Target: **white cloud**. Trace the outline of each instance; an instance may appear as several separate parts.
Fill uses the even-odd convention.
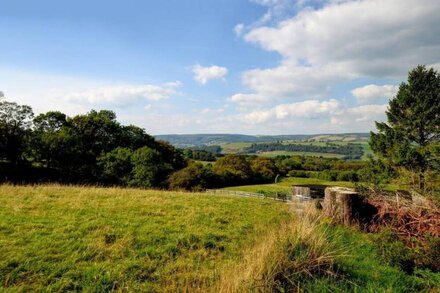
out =
[[[241,24],[237,24],[234,28],[233,30],[234,30],[235,35],[239,37],[240,36],[242,35],[245,29],[245,28],[244,24],[240,23]]]
[[[219,108],[215,109],[209,108],[205,108],[201,110],[200,113],[206,115],[212,115],[221,114],[226,110],[223,108]]]
[[[376,104],[353,107],[345,107],[340,100],[332,99],[323,101],[315,100],[310,100],[293,103],[283,104],[267,109],[261,109],[249,112],[244,112],[236,116],[238,121],[240,121],[240,127],[250,130],[258,129],[270,134],[277,133],[327,133],[350,132],[364,132],[374,129],[374,121],[384,121],[386,117],[385,112],[387,105],[380,105]]]
[[[250,26],[251,27],[259,26],[276,21],[284,19],[291,15],[296,7],[302,6],[302,2],[305,0],[296,1],[288,0],[249,0],[252,2],[259,5],[267,7],[267,11],[260,19]]]
[[[357,99],[360,104],[366,104],[377,101],[378,99],[385,98],[391,99],[397,92],[399,87],[394,85],[381,85],[383,86],[371,84],[362,87],[356,88],[351,91],[352,95]]]
[[[249,113],[244,116],[244,120],[249,123],[261,123],[266,122],[272,119],[277,120],[291,119],[302,118],[309,119],[316,118],[320,118],[328,116],[338,112],[340,107],[340,102],[334,99],[331,99],[327,101],[309,100],[295,103],[285,104],[281,104],[274,107],[268,110],[260,110],[254,111]]]
[[[253,28],[243,37],[246,41],[257,44],[266,50],[279,53],[282,58],[279,66],[273,68],[249,70],[243,74],[242,82],[260,99],[271,100],[284,97],[297,99],[312,95],[316,96],[325,95],[336,83],[364,77],[385,78],[403,78],[410,69],[418,64],[437,64],[440,59],[440,1],[424,0],[361,0],[359,1],[330,1],[319,9],[306,8],[299,11],[297,15],[276,23],[272,26],[266,25]],[[258,4],[277,6],[279,1],[259,0]]]
[[[346,109],[335,115],[331,119],[331,123],[338,126],[348,126],[352,127],[360,124],[366,129],[370,129],[374,125],[373,122],[376,121],[380,121],[384,120],[385,116],[385,112],[387,108],[386,104],[381,105],[364,105],[356,107]]]
[[[70,102],[87,103],[94,105],[110,105],[123,106],[130,105],[143,100],[154,101],[164,100],[174,95],[178,94],[177,89],[181,84],[179,81],[156,85],[147,84],[143,85],[130,85],[130,84],[114,86],[107,86],[76,92],[72,92],[65,95],[63,99]]]
[[[228,72],[227,68],[214,65],[206,67],[204,67],[198,64],[197,64],[193,66],[194,79],[198,82],[202,84],[206,84],[209,80],[215,79],[219,79],[224,78],[227,74]]]
[[[248,94],[238,93],[228,98],[228,100],[238,104],[251,104],[253,103],[264,102],[266,97],[258,95],[254,94]]]

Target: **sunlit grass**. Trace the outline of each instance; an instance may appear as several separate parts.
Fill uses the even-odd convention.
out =
[[[288,178],[283,178],[276,183],[266,184],[248,185],[228,187],[224,189],[232,190],[262,193],[271,193],[278,192],[291,193],[292,185],[324,185],[333,186],[354,187],[354,184],[352,182],[340,181],[329,181],[313,178],[306,178],[286,177]]]
[[[236,262],[241,258],[245,250],[254,243],[260,234],[278,227],[282,219],[286,218],[287,208],[285,204],[261,199],[203,195],[199,194],[128,189],[51,186],[17,187],[2,185],[0,191],[0,288],[27,292],[32,291],[79,291],[100,292],[109,290],[162,292],[174,291],[178,288],[195,288],[201,284],[211,284],[216,281],[224,265]]]

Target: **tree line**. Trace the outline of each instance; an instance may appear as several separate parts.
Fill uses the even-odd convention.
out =
[[[245,155],[220,155],[221,148],[217,146],[180,150],[166,142],[154,139],[141,128],[133,125],[123,125],[118,122],[114,112],[106,110],[97,111],[93,110],[85,114],[71,117],[57,111],[52,111],[35,116],[31,107],[3,100],[0,105],[0,181],[24,183],[28,182],[51,182],[168,188],[195,190],[226,186],[270,182],[279,174],[285,176],[296,170],[319,172],[333,169],[337,172],[357,172],[359,166],[354,163],[333,159],[282,156],[275,158],[269,158]],[[196,160],[215,161],[215,164],[203,165]],[[350,179],[357,180],[358,176],[353,174]]]
[[[0,101],[0,177],[2,181],[21,182],[43,182],[52,181],[68,183],[109,184],[149,187],[160,187],[166,185],[166,178],[173,172],[186,166],[186,162],[181,152],[168,143],[156,140],[143,129],[133,125],[121,125],[117,120],[114,112],[105,110],[99,111],[93,110],[86,114],[69,117],[65,114],[57,111],[52,111],[35,116],[31,107],[7,101]]]
[[[368,162],[362,161],[349,161],[333,158],[314,157],[306,156],[279,156],[272,158],[249,155],[231,154],[218,158],[214,164],[205,164],[195,161],[191,161],[188,166],[172,174],[169,179],[170,187],[174,189],[201,190],[207,188],[216,188],[225,186],[240,185],[246,185],[260,183],[272,183],[277,175],[284,176],[311,178],[317,178],[332,181],[336,180],[357,182],[363,180],[364,176],[370,175],[364,170],[368,169]]]

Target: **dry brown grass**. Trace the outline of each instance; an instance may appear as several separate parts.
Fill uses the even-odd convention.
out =
[[[320,217],[315,208],[310,204],[303,216],[294,218],[286,223],[277,231],[271,231],[246,255],[241,263],[230,268],[227,273],[221,276],[219,284],[215,287],[214,291],[227,293],[232,292],[268,292],[289,290],[294,291],[300,290],[300,283],[303,278],[310,278],[325,274],[334,275],[333,267],[335,260],[343,256],[343,252],[330,244],[329,233],[325,233],[319,225]]]

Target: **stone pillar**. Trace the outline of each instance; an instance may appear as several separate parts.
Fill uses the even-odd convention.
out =
[[[325,196],[323,204],[323,207],[325,215],[332,218],[335,222],[342,223],[345,225],[349,225],[353,223],[359,210],[362,199],[360,195],[352,189],[339,187],[329,187],[325,189]]]

